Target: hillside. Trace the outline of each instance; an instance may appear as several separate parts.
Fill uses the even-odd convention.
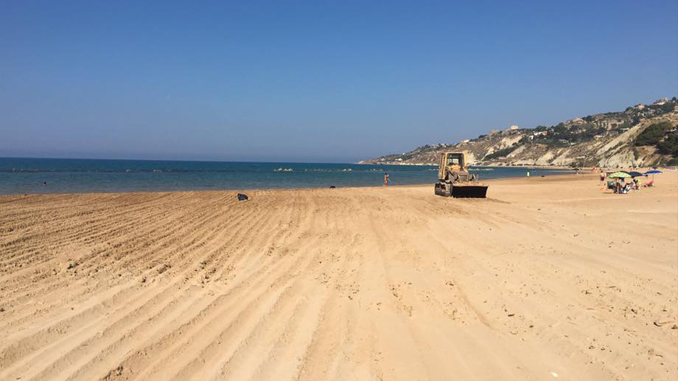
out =
[[[625,167],[678,164],[678,101],[675,97],[671,99],[661,99],[650,105],[640,104],[619,112],[611,112],[575,118],[550,127],[521,128],[512,126],[504,130],[493,130],[488,134],[454,144],[439,144],[423,146],[402,154],[394,154],[361,161],[362,164],[435,164],[440,152],[452,150],[467,150],[472,164],[521,166],[526,165],[588,167],[586,166]]]

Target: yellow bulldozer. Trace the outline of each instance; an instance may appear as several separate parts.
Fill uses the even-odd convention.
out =
[[[465,152],[443,152],[439,161],[438,180],[434,187],[435,194],[446,197],[465,198],[486,198],[488,186],[480,183],[478,179],[477,175],[469,173]]]

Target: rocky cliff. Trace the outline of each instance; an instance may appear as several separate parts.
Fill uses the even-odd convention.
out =
[[[412,151],[401,154],[393,154],[360,162],[366,164],[435,164],[440,153],[444,151],[466,151],[473,164],[492,165],[531,165],[585,167],[592,166],[615,167],[627,167],[678,164],[678,100],[674,99],[661,99],[650,105],[640,104],[619,112],[611,112],[575,118],[549,127],[521,128],[514,126],[504,130],[494,130],[487,135],[453,144],[438,144],[419,147]]]

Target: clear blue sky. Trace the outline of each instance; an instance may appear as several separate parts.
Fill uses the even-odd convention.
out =
[[[577,116],[621,109],[678,93],[678,1],[465,1],[229,1],[19,1],[0,1],[0,156],[346,162],[389,153],[404,152],[422,144],[458,141],[513,124],[528,127],[553,124]]]

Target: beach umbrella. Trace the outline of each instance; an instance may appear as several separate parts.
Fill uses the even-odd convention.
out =
[[[638,177],[645,176],[645,174],[635,171],[631,171],[633,172],[627,172],[633,177]]]
[[[646,172],[645,171],[645,175],[652,175],[652,181],[654,181],[654,175],[657,174],[662,174],[663,172],[659,170],[651,170]]]
[[[607,177],[611,178],[630,178],[632,177],[629,173],[621,171],[613,173]]]

